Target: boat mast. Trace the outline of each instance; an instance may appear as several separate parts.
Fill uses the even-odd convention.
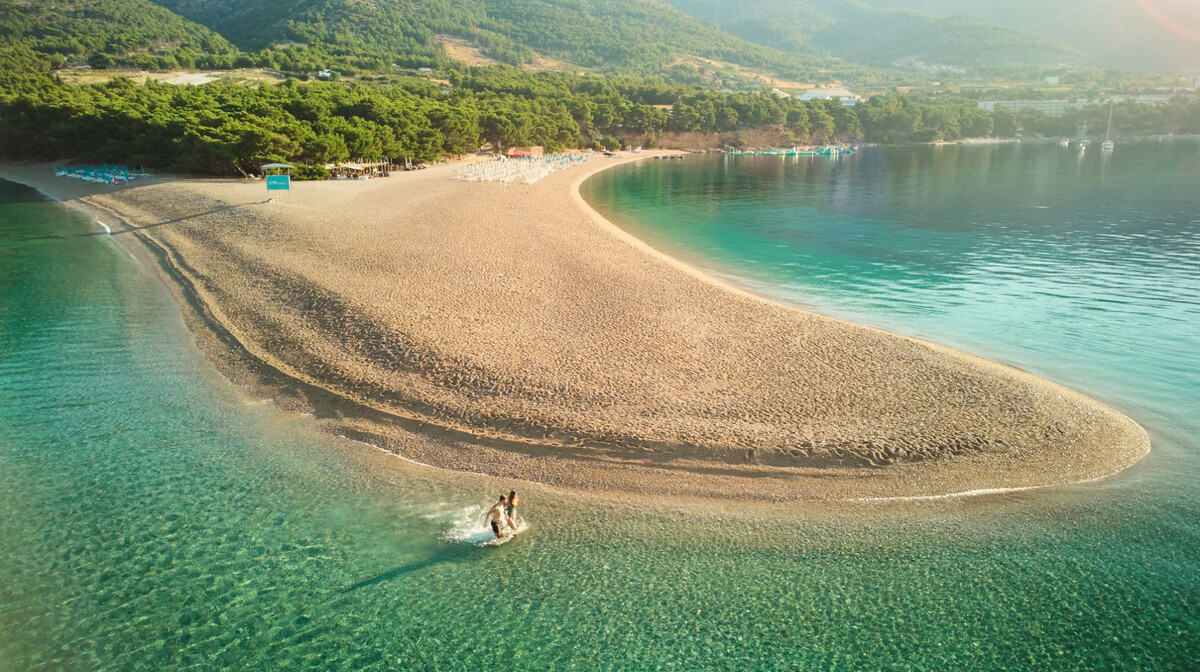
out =
[[[1107,142],[1110,140],[1111,132],[1111,128],[1113,113],[1114,102],[1110,100],[1110,112],[1108,122],[1108,127],[1106,131],[1106,137],[1105,141]]]

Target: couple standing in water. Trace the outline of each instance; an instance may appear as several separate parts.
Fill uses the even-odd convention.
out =
[[[517,529],[514,518],[514,510],[519,504],[519,497],[514,489],[507,496],[501,495],[498,502],[492,506],[485,515],[496,538],[504,537],[506,526],[515,532]]]

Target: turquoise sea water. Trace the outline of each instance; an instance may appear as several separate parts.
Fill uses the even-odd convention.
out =
[[[1151,427],[1165,448],[1126,475],[1097,484],[966,500],[809,507],[747,515],[730,505],[694,510],[673,504],[599,501],[526,485],[528,530],[501,547],[479,548],[457,540],[478,528],[478,508],[508,483],[419,467],[317,431],[313,420],[287,416],[226,383],[201,359],[165,289],[90,222],[25,188],[0,181],[0,670],[259,669],[764,669],[1191,669],[1200,649],[1200,533],[1196,521],[1195,449],[1177,412],[1123,382],[1100,390],[1126,411],[1162,413]],[[664,191],[646,195],[718,210],[724,198],[704,195],[706,169],[690,161],[657,174]],[[866,188],[891,174],[882,168],[847,188],[814,175],[787,184],[817,195]],[[632,221],[647,216],[627,202],[608,204]],[[1032,369],[1039,361],[1014,347],[1007,357]],[[588,185],[595,200],[617,192],[598,179]],[[826,295],[850,312],[849,292]],[[889,235],[903,242],[903,222],[893,222]],[[1178,249],[1154,239],[1136,247]],[[930,159],[913,149],[912,170]],[[1189,275],[1179,275],[1173,289],[1186,290]],[[997,335],[986,347],[1011,347]],[[601,177],[625,180],[635,169]]]
[[[774,157],[693,157],[684,163],[651,161],[603,173],[586,184],[587,199],[641,239],[743,287],[829,314],[942,343],[1030,370],[1097,396],[1133,416],[1157,434],[1155,445],[1172,458],[1189,460],[1200,453],[1200,253],[1200,143],[1128,143],[1114,153],[1085,155],[1048,145],[1018,145],[876,148],[839,160]]]

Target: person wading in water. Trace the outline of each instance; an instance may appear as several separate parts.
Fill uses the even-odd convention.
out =
[[[497,539],[504,536],[504,526],[507,519],[506,510],[506,505],[507,501],[505,496],[501,495],[498,502],[491,507],[484,516],[489,522],[492,530]]]
[[[506,507],[506,516],[508,521],[508,525],[514,532],[518,530],[515,523],[514,512],[515,508],[520,505],[518,495],[515,490],[511,490],[507,498]]]

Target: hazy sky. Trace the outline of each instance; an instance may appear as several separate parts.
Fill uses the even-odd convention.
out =
[[[1093,64],[1105,67],[1200,75],[1200,0],[864,0],[869,5],[929,12],[938,15],[966,14],[1041,33],[1072,44],[1093,57]]]
[[[1136,0],[1140,7],[1153,19],[1176,35],[1194,42],[1200,43],[1200,0]]]

